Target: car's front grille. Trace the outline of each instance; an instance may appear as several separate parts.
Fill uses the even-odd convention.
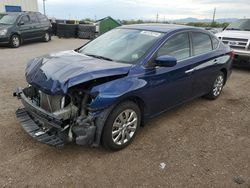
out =
[[[232,48],[234,49],[247,50],[249,49],[249,46],[248,39],[237,38],[233,38],[223,37],[222,40],[223,43],[228,45]]]

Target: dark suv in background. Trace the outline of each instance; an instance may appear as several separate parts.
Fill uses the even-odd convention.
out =
[[[47,17],[44,15],[38,12],[17,12],[13,13],[0,13],[0,44],[9,44],[11,47],[16,48],[20,46],[23,42],[35,40],[41,40],[47,42],[51,40],[51,35],[52,29],[51,24]]]

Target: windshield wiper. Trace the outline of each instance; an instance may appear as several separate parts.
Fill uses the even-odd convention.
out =
[[[99,59],[103,59],[109,61],[114,61],[112,59],[102,56],[90,54],[85,54],[85,55]]]

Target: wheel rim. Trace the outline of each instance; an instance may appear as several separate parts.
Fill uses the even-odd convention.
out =
[[[17,47],[18,45],[19,47],[20,42],[18,37],[16,36],[14,36],[12,40],[13,44],[13,46]]]
[[[45,40],[48,41],[49,41],[49,34],[47,33],[45,33]]]
[[[134,135],[136,131],[138,123],[138,117],[135,111],[131,109],[126,109],[128,110],[125,110],[118,115],[113,124],[112,131],[112,139],[114,143],[118,145],[122,145],[128,142]]]
[[[220,77],[219,75],[215,81],[213,89],[213,93],[215,97],[216,96],[220,95],[221,92],[224,84],[224,78],[221,74]]]

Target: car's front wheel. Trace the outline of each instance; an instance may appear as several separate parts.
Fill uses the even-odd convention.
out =
[[[113,150],[119,150],[124,148],[131,143],[135,136],[140,126],[141,120],[141,114],[140,109],[137,104],[131,101],[126,101],[116,106],[111,112],[106,120],[102,136],[102,143],[105,148]]]
[[[214,82],[212,87],[209,92],[209,93],[205,96],[209,99],[213,100],[219,97],[222,91],[225,81],[225,76],[223,72],[220,72],[217,76]]]
[[[9,43],[12,48],[18,48],[21,44],[21,40],[19,36],[15,34],[11,36],[10,41]]]

